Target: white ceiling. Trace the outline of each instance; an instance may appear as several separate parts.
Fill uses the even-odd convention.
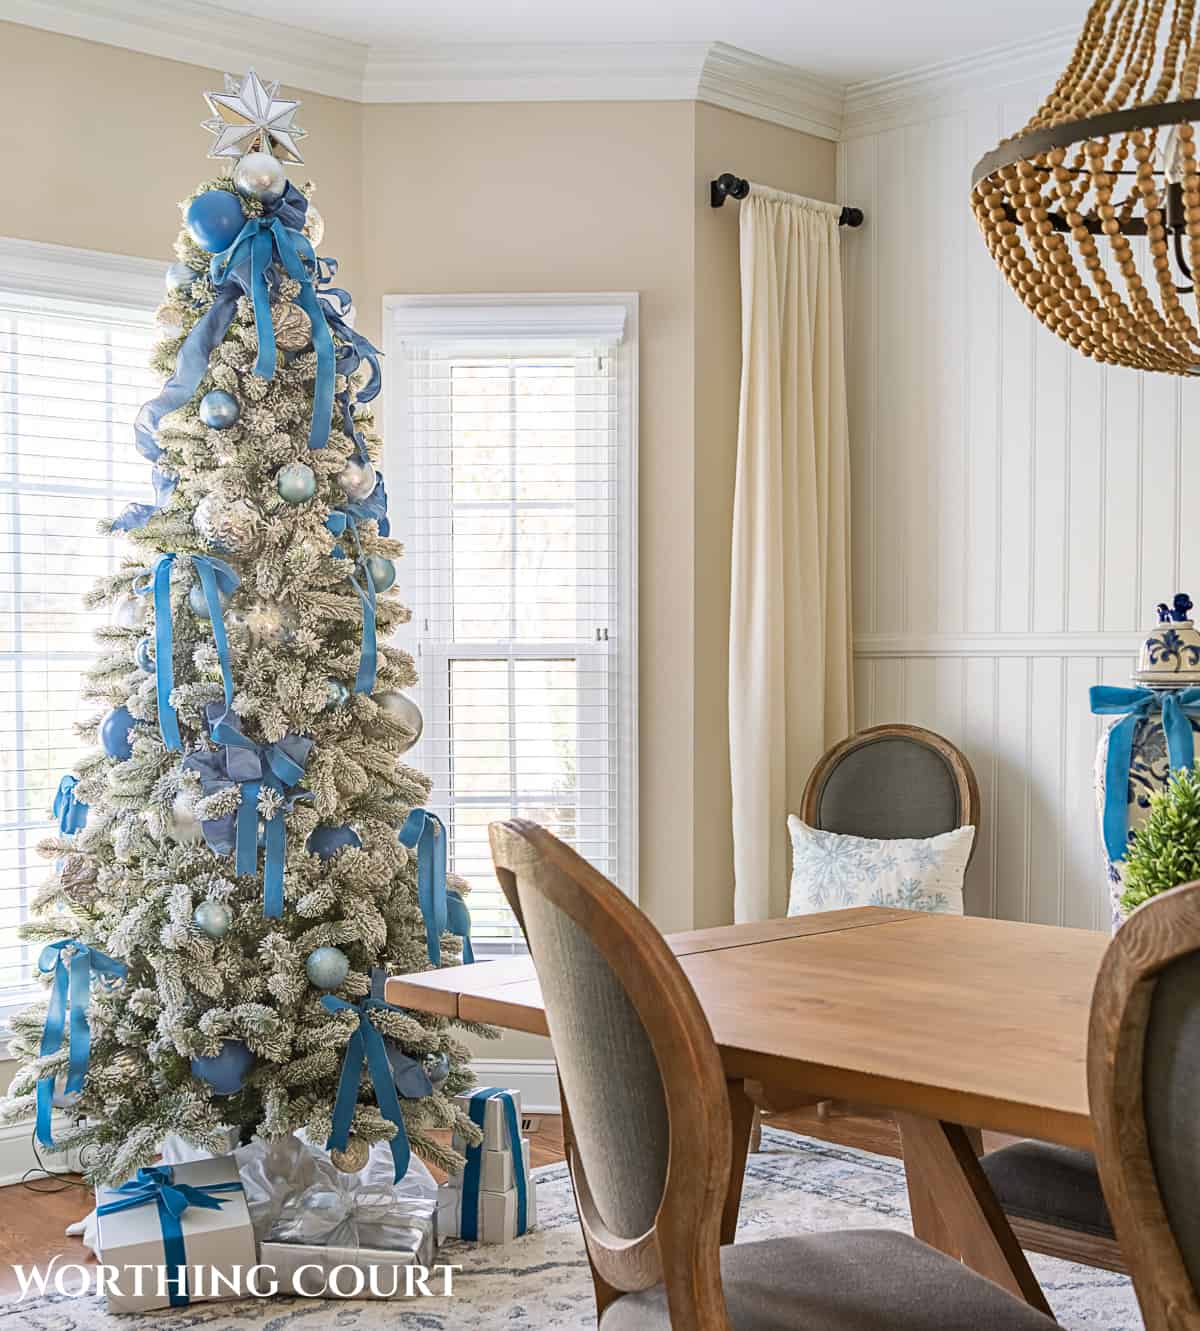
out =
[[[637,0],[382,0],[249,0],[236,11],[371,46],[408,47],[436,43],[545,43],[722,42],[847,84],[966,57],[1070,25],[1082,28],[1088,0],[910,0]]]

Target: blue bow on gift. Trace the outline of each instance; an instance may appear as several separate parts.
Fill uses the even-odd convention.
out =
[[[271,315],[268,273],[275,258],[286,273],[300,284],[297,302],[310,318],[312,339],[317,358],[317,374],[309,439],[309,449],[321,449],[327,446],[332,414],[335,370],[335,357],[331,334],[313,286],[309,268],[316,269],[316,256],[309,241],[298,231],[288,226],[278,207],[261,217],[248,219],[231,246],[211,259],[210,276],[218,292],[233,284],[252,298],[259,349],[253,373],[262,378],[273,378],[276,365],[276,343]],[[289,191],[303,201],[293,185]],[[300,207],[285,196],[289,206]]]
[[[470,915],[461,894],[446,887],[447,853],[445,828],[440,819],[428,810],[418,808],[411,811],[399,833],[399,842],[409,848],[416,848],[418,857],[418,899],[425,926],[428,955],[432,966],[440,966],[440,935],[449,932],[463,939],[462,959],[465,964],[473,963],[474,959],[470,938]]]
[[[1093,714],[1122,716],[1109,732],[1105,774],[1105,805],[1103,813],[1103,837],[1109,859],[1115,862],[1125,858],[1128,838],[1128,778],[1131,765],[1134,733],[1138,722],[1161,710],[1161,720],[1166,740],[1170,771],[1193,767],[1194,761],[1194,742],[1190,717],[1200,717],[1200,688],[1157,692],[1143,688],[1125,688],[1100,685],[1090,689],[1090,706]]]
[[[135,583],[134,588],[138,594],[152,594],[155,617],[155,671],[160,730],[167,749],[181,752],[183,748],[176,712],[170,700],[174,685],[173,666],[173,624],[170,597],[170,583],[172,567],[177,556],[168,552],[157,559],[146,583]],[[240,577],[227,562],[213,557],[193,555],[191,559],[204,593],[223,679],[226,707],[232,706],[233,684],[228,642],[223,619],[222,597],[228,598],[240,584]]]
[[[117,1196],[97,1206],[96,1215],[103,1216],[156,1203],[163,1240],[165,1265],[171,1272],[166,1281],[170,1289],[170,1306],[184,1306],[190,1302],[185,1289],[187,1260],[181,1218],[189,1206],[218,1211],[230,1198],[215,1195],[243,1191],[239,1181],[196,1185],[175,1182],[171,1166],[152,1166],[139,1169],[135,1177],[112,1190]]]
[[[514,1175],[517,1198],[516,1235],[521,1236],[528,1229],[528,1199],[519,1123],[516,1113],[513,1092],[498,1088],[478,1088],[468,1093],[468,1117],[480,1128],[484,1127],[487,1101],[500,1100],[507,1135],[514,1162]],[[481,1184],[482,1144],[468,1147],[462,1186],[460,1235],[463,1240],[478,1240],[479,1193]]]
[[[238,811],[213,820],[201,820],[201,828],[207,844],[220,855],[236,849],[236,873],[249,876],[257,873],[259,789],[265,785],[283,797],[283,807],[265,824],[264,917],[282,917],[286,833],[285,816],[297,801],[310,793],[298,788],[314,740],[291,733],[276,743],[260,745],[243,734],[237,714],[214,701],[206,707],[210,738],[221,747],[217,752],[191,752],[182,762],[183,769],[197,772],[205,797],[236,784],[242,788]]]
[[[62,776],[57,789],[52,808],[53,814],[57,819],[60,832],[64,835],[71,835],[83,829],[86,824],[89,807],[78,798],[74,792],[79,780],[72,774]]]
[[[394,1181],[399,1182],[407,1172],[411,1154],[385,1038],[368,1018],[371,1010],[400,1010],[375,997],[368,997],[355,1005],[330,994],[324,994],[320,1001],[329,1013],[350,1009],[358,1015],[358,1027],[351,1036],[344,1055],[334,1107],[331,1132],[326,1145],[327,1150],[346,1150],[358,1095],[361,1066],[365,1059],[380,1113],[397,1128],[389,1144],[394,1164]]]
[[[37,967],[42,974],[54,973],[39,1053],[43,1058],[60,1051],[69,1014],[67,1094],[82,1091],[90,1057],[91,1034],[88,1019],[92,976],[99,975],[119,980],[127,974],[126,965],[75,939],[64,939],[43,948]],[[36,1091],[36,1139],[49,1149],[54,1149],[51,1127],[54,1075],[48,1074],[38,1080]],[[73,949],[69,961],[63,957],[66,949]]]

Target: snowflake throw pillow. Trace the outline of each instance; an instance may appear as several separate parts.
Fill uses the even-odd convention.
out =
[[[964,876],[975,833],[973,825],[925,839],[880,840],[832,833],[813,828],[792,814],[788,819],[793,861],[788,915],[871,905],[934,912],[962,914]]]

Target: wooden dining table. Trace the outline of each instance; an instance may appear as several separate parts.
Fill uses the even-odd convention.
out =
[[[667,941],[691,982],[709,1022],[726,1071],[734,1138],[734,1163],[721,1241],[733,1242],[756,1097],[779,1108],[833,1097],[892,1111],[900,1129],[915,1234],[1048,1313],[1045,1298],[978,1161],[979,1130],[987,1129],[1090,1150],[1093,1141],[1086,1080],[1087,1031],[1092,987],[1108,940],[1095,932],[998,920],[865,907],[669,935]],[[537,976],[529,956],[515,956],[388,979],[386,1000],[399,1006],[542,1035],[549,1034]]]

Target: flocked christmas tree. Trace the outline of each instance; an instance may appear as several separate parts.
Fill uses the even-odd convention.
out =
[[[96,745],[59,789],[59,834],[40,847],[56,866],[23,933],[39,946],[48,999],[14,1019],[19,1069],[2,1112],[9,1120],[37,1109],[39,1138],[50,1141],[51,1103],[67,1111],[56,1145],[83,1148],[94,1180],[117,1183],[151,1160],[168,1132],[219,1150],[222,1124],[271,1138],[303,1128],[345,1168],[361,1168],[369,1143],[389,1140],[399,1174],[412,1149],[439,1164],[456,1160],[427,1131],[447,1127],[477,1137],[452,1097],[473,1081],[450,1022],[382,1004],[380,976],[458,962],[469,941],[461,881],[446,886],[444,829],[421,809],[431,783],[401,757],[419,735],[421,715],[401,691],[416,681],[411,658],[386,640],[409,613],[391,589],[402,547],[390,537],[370,404],[379,389],[379,356],[353,328],[349,294],[331,284],[337,263],[316,256],[323,222],[281,164],[299,161],[295,104],[251,73],[209,96],[214,157],[226,158],[232,174],[203,183],[185,203],[153,363],[168,379],[137,419],[137,446],[152,464],[156,503],[132,506],[109,525],[132,541],[121,571],[96,583],[89,603],[114,607],[85,687],[98,712],[79,734]]]

